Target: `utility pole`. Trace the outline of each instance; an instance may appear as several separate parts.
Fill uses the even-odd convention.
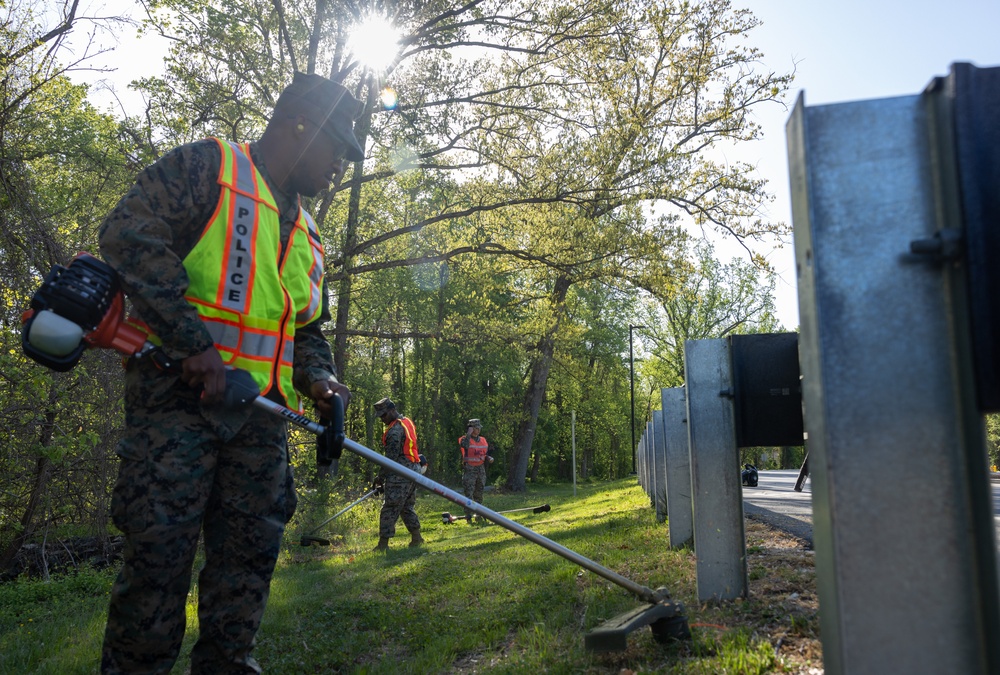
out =
[[[576,483],[576,455],[575,432],[575,411],[573,409],[571,419],[571,428],[572,450],[572,463],[573,469],[572,469],[574,497],[576,497],[576,492],[577,488]]]

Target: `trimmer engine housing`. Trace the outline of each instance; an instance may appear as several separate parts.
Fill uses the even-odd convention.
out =
[[[87,253],[79,253],[67,267],[55,265],[33,296],[29,310],[23,315],[22,336],[22,348],[26,355],[45,366],[59,372],[66,372],[74,367],[88,346],[113,348],[126,354],[136,353],[145,341],[145,334],[124,323],[124,298],[116,273],[109,265]]]

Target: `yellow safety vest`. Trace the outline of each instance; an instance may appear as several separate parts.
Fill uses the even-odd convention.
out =
[[[317,320],[322,310],[323,249],[317,226],[311,216],[302,207],[281,259],[279,212],[272,194],[251,160],[248,145],[216,140],[221,149],[222,159],[218,181],[222,191],[215,213],[198,242],[183,261],[190,282],[185,298],[195,306],[225,364],[248,371],[265,395],[275,386],[290,409],[301,410],[301,403],[292,383],[295,329]]]

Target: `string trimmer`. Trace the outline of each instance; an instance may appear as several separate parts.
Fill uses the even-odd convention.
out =
[[[625,589],[647,604],[606,622],[586,636],[586,647],[598,651],[624,650],[627,646],[626,635],[635,629],[649,624],[655,639],[660,642],[691,637],[682,603],[672,601],[666,588],[650,589],[629,579],[382,455],[345,437],[343,431],[343,404],[338,395],[333,396],[333,419],[325,426],[262,396],[250,374],[241,370],[229,370],[223,405],[231,407],[255,406],[322,437],[331,437],[335,455],[339,458],[341,448],[345,448],[390,472],[407,479],[471,512],[505,528]],[[66,268],[56,266],[32,299],[32,309],[23,315],[22,346],[27,356],[55,370],[63,372],[72,368],[86,347],[113,348],[127,355],[138,356],[158,352],[141,339],[142,335],[124,323],[124,302],[116,274],[110,266],[87,254],[81,254]]]
[[[58,265],[53,268],[33,296],[30,307],[22,316],[22,348],[26,356],[57,372],[66,372],[75,366],[87,348],[111,348],[127,356],[152,359],[160,369],[171,371],[179,367],[163,351],[147,340],[143,332],[125,322],[124,297],[115,271],[104,262],[82,251],[65,267]],[[317,466],[321,476],[336,476],[343,443],[343,410],[341,406],[338,420],[324,420],[316,445]]]
[[[536,514],[550,511],[551,509],[550,504],[544,504],[540,506],[521,508],[496,512],[499,514],[514,513],[516,512],[531,511]],[[448,512],[442,512],[443,524],[452,524],[460,520],[465,519],[465,515],[459,516],[453,515]]]
[[[304,547],[308,547],[315,543],[321,546],[329,546],[331,543],[329,539],[313,536],[318,531],[327,524],[370,498],[377,495],[382,494],[382,487],[373,487],[370,491],[354,502],[326,520],[321,523],[310,532],[303,536],[300,541],[300,545]]]

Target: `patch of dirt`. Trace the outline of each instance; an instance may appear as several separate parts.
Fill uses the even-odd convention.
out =
[[[808,542],[748,517],[745,524],[747,545],[747,561],[749,581],[749,597],[743,604],[741,614],[746,624],[760,636],[765,636],[775,649],[775,653],[784,666],[783,672],[810,675],[822,675],[822,648],[819,636],[819,605],[816,586],[814,552]]]
[[[449,675],[473,675],[486,669],[496,668],[506,659],[508,651],[515,642],[516,631],[508,631],[506,643],[497,652],[488,654],[478,652],[474,653],[465,653],[458,657],[451,665],[448,671]]]
[[[688,611],[692,629],[713,632],[746,629],[756,641],[767,641],[773,649],[777,662],[772,672],[793,675],[823,675],[822,647],[819,637],[819,608],[815,577],[814,554],[808,542],[748,516],[745,526],[749,583],[748,599],[701,606],[696,612]],[[638,637],[630,639],[627,651],[602,656],[599,666],[587,671],[625,675],[642,672],[657,672],[677,661],[678,655],[666,656],[658,646],[653,650],[655,657],[652,661],[645,641]],[[486,671],[499,666],[507,651],[506,647],[500,654],[467,653],[455,660],[449,672],[465,675]],[[682,658],[691,656],[682,650]],[[586,578],[578,577],[578,583]]]

